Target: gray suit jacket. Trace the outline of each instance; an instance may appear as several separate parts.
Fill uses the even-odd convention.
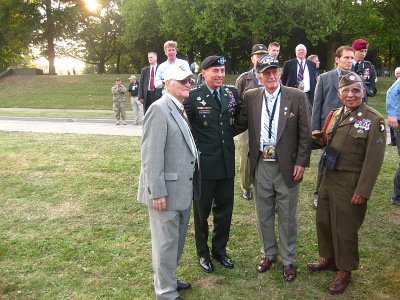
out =
[[[324,73],[320,75],[317,83],[314,98],[314,103],[312,111],[311,126],[311,130],[322,130],[325,123],[326,118],[331,110],[344,106],[337,94],[338,88],[338,77],[337,68],[328,72]]]
[[[308,106],[306,94],[299,90],[281,85],[281,92],[280,107],[277,136],[277,143],[276,148],[278,161],[285,184],[290,188],[300,183],[293,180],[293,176],[294,164],[305,167],[309,166],[311,150],[311,135],[309,119]],[[260,151],[261,115],[263,96],[265,88],[257,88],[246,91],[243,101],[244,105],[239,116],[236,121],[235,127],[242,131],[248,127],[249,135],[249,149],[250,171],[253,176]]]
[[[180,112],[174,103],[166,93],[162,98],[152,104],[149,108],[144,118],[141,151],[141,156],[142,160],[137,200],[151,207],[153,199],[166,196],[167,210],[185,210],[190,207],[193,196],[193,178],[195,167],[195,158],[191,148],[190,135]]]

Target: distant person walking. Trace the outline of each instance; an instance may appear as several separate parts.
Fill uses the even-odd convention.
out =
[[[131,82],[128,90],[130,93],[130,97],[133,113],[133,118],[134,116],[133,123],[131,124],[136,125],[144,120],[143,119],[143,105],[141,101],[139,101],[138,96],[139,88],[139,84],[136,79],[136,76],[132,75],[129,78]]]
[[[116,83],[112,88],[111,90],[113,95],[113,109],[115,113],[117,121],[116,120],[116,125],[120,125],[120,119],[122,119],[123,125],[126,125],[126,121],[125,104],[125,97],[124,95],[127,90],[121,83],[121,79],[120,78],[116,78]]]

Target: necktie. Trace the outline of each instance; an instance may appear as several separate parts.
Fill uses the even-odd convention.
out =
[[[354,66],[354,72],[357,73],[359,65],[359,62],[357,62]]]
[[[154,91],[154,67],[151,67],[150,82],[150,91]]]
[[[273,121],[270,120],[274,118],[273,112],[274,113],[275,113],[273,108],[274,104],[274,96],[270,95],[272,96],[268,96],[267,101],[265,101],[265,103],[266,113],[264,114],[263,125],[262,135],[264,144],[271,144],[271,142],[275,139],[274,135],[275,129],[274,130],[275,125]]]
[[[221,104],[220,100],[218,96],[218,92],[215,90],[214,89],[213,94],[214,98],[216,101],[220,109],[221,109]]]
[[[297,87],[298,87],[300,82],[303,82],[303,76],[304,72],[303,63],[301,62],[300,61],[299,68],[297,79]]]

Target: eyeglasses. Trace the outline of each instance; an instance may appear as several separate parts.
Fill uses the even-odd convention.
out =
[[[346,96],[349,94],[350,90],[354,96],[358,96],[362,93],[362,89],[358,88],[349,89],[343,88],[341,92],[342,94],[342,95]]]
[[[186,83],[189,83],[190,85],[195,81],[191,78],[187,78],[182,80],[176,80],[179,81],[182,85],[186,85]]]

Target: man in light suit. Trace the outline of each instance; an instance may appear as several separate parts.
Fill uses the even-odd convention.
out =
[[[157,53],[153,52],[149,52],[148,55],[149,66],[143,68],[141,71],[139,86],[139,98],[140,102],[144,105],[144,112],[145,114],[150,105],[161,97],[161,89],[155,88],[155,75],[158,67],[157,60]]]
[[[306,59],[307,51],[305,45],[300,44],[295,47],[296,58],[284,62],[284,64],[281,78],[283,85],[290,87],[294,87],[299,89],[306,93],[308,98],[308,102],[310,114],[312,109],[314,99],[314,95],[316,83],[316,64],[311,61]],[[301,75],[299,78],[299,73]]]
[[[256,66],[258,78],[265,87],[248,90],[244,95],[244,106],[238,118],[236,118],[235,127],[239,132],[248,128],[249,136],[249,149],[250,171],[254,178],[255,199],[258,230],[261,243],[263,256],[256,268],[257,272],[264,272],[271,268],[273,262],[277,261],[278,249],[274,226],[276,206],[279,216],[278,225],[283,275],[287,281],[293,281],[295,277],[297,226],[297,208],[299,185],[303,177],[305,167],[309,165],[311,149],[311,134],[307,100],[306,95],[300,90],[280,85],[279,62],[273,57],[266,55],[258,61]]]
[[[350,46],[341,46],[336,50],[335,59],[335,65],[337,66],[334,70],[321,74],[317,83],[315,93],[311,121],[311,128],[313,134],[320,132],[324,126],[326,118],[330,112],[335,109],[344,106],[338,95],[338,89],[339,75],[342,70],[347,71],[351,70],[355,52]],[[318,202],[318,193],[324,172],[324,168],[322,164],[322,160],[320,160],[318,166],[318,172],[317,185],[314,194],[314,206],[316,209]],[[321,156],[325,149],[324,147],[321,151]]]
[[[157,300],[183,299],[178,294],[178,290],[190,288],[190,284],[186,282],[177,280],[175,276],[177,266],[182,254],[190,216],[192,199],[198,198],[194,193],[196,189],[193,185],[197,160],[197,149],[184,114],[182,102],[188,97],[191,85],[195,78],[191,71],[176,66],[167,71],[165,75],[166,92],[163,97],[151,105],[144,119],[142,144],[141,148],[142,160],[138,193],[138,200],[148,206],[152,241],[152,262],[154,274],[154,286]]]

